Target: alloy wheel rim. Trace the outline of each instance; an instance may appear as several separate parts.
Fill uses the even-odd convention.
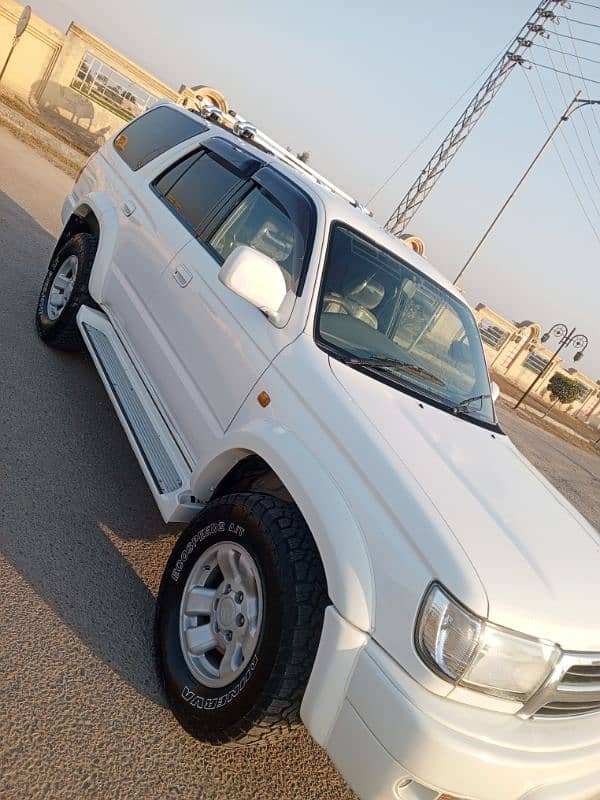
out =
[[[56,320],[60,317],[72,294],[77,276],[78,266],[78,259],[76,255],[71,255],[62,263],[55,275],[49,288],[46,306],[47,317],[52,320]]]
[[[224,541],[211,546],[195,563],[186,582],[181,601],[179,619],[180,642],[185,661],[192,675],[201,683],[209,687],[224,687],[235,681],[250,663],[258,643],[263,622],[263,593],[261,577],[255,561],[244,547],[234,542]]]

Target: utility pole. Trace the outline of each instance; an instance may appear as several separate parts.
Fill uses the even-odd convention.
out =
[[[544,23],[557,19],[554,8],[567,4],[567,0],[543,0],[531,15],[470,102],[467,107],[433,155],[399,204],[386,222],[385,229],[398,236],[403,232],[458,151],[501,87],[514,67],[519,61],[537,36],[545,34]]]
[[[591,105],[599,105],[600,101],[587,99],[579,99],[581,93],[579,91],[569,104],[555,125],[518,182],[488,227],[463,266],[453,281],[454,285],[456,285],[485,242],[500,218],[553,138],[556,132],[562,123],[568,121],[571,115],[575,110]]]

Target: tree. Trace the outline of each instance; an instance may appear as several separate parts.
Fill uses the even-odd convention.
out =
[[[550,392],[550,398],[552,402],[552,409],[559,401],[562,405],[571,403],[580,397],[580,386],[576,381],[558,372],[552,375],[548,382],[547,388]]]

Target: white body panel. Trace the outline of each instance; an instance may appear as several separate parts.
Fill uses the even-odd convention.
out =
[[[486,590],[489,608],[483,615],[508,628],[559,643],[564,649],[600,651],[600,633],[596,603],[600,598],[598,579],[600,572],[600,539],[596,532],[517,450],[507,438],[418,404],[390,387],[378,384],[365,375],[332,360],[332,369],[341,386],[347,391],[349,402],[355,402],[428,497],[468,556]],[[575,626],[569,594],[574,591],[574,575],[578,591],[593,602],[581,603]]]
[[[154,193],[149,184],[161,171],[214,133],[210,131],[164,153],[136,172],[129,170],[109,143],[90,163],[64,205],[63,221],[90,208],[100,224],[99,245],[89,289],[105,315],[103,324],[131,373],[139,398],[183,475],[182,491],[167,498],[152,490],[165,519],[187,519],[193,510],[189,497],[207,502],[218,483],[241,458],[257,453],[277,474],[307,521],[323,560],[332,606],[327,612],[319,652],[302,707],[302,718],[362,798],[393,798],[396,781],[411,780],[396,797],[432,800],[442,791],[476,800],[547,800],[593,800],[600,783],[600,715],[565,721],[518,718],[520,704],[454,686],[433,673],[418,656],[414,642],[415,618],[427,587],[436,579],[475,614],[531,636],[549,639],[568,650],[599,652],[600,546],[597,533],[524,459],[505,436],[427,405],[329,357],[315,342],[313,326],[330,222],[341,219],[391,251],[465,302],[434,268],[345,202],[281,164],[280,173],[301,184],[316,206],[314,243],[303,286],[287,323],[280,327],[221,283],[215,253],[195,239]],[[111,395],[147,479],[151,478],[126,418]],[[256,400],[262,390],[271,396],[265,409]]]
[[[194,238],[178,254],[163,272],[159,293],[153,308],[153,316],[157,327],[153,343],[162,365],[155,378],[159,393],[175,418],[194,461],[200,460],[207,444],[204,426],[225,430],[258,378],[277,354],[290,340],[290,333],[267,324],[263,314],[224,286],[218,279],[219,265],[213,256]],[[185,271],[188,282],[183,288],[176,279],[176,271]],[[216,347],[205,346],[207,342],[219,343]]]

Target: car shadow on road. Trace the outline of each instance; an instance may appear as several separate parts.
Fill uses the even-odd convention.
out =
[[[174,533],[161,520],[128,443],[90,360],[85,355],[60,353],[45,346],[36,335],[33,320],[39,289],[55,241],[35,220],[5,194],[0,194],[0,552],[42,600],[102,662],[110,666],[121,678],[154,703],[165,705],[153,658],[154,594]],[[39,633],[42,659],[45,630],[42,614]]]

